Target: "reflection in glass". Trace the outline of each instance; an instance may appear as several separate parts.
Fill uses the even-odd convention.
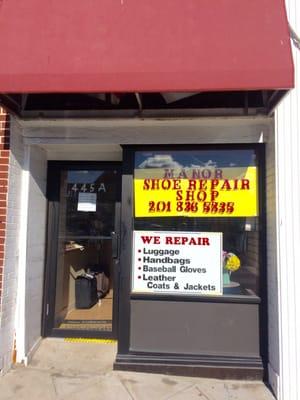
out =
[[[219,213],[215,217],[211,215],[205,217],[194,215],[167,216],[167,211],[164,216],[153,217],[149,215],[145,217],[134,218],[134,230],[205,232],[223,232],[223,251],[235,254],[240,260],[240,268],[229,274],[231,283],[225,283],[223,294],[259,295],[260,229],[258,212],[259,208],[257,205],[257,213],[247,216],[226,216]],[[134,173],[135,179],[144,179],[148,178],[189,179],[202,180],[242,178],[249,167],[254,167],[258,172],[258,157],[255,149],[216,149],[205,150],[175,150],[135,151],[135,169]],[[258,184],[253,199],[258,202]],[[155,201],[166,200],[166,196],[159,199],[156,192]],[[235,189],[231,188],[227,191],[229,196]],[[233,291],[233,281],[237,283],[236,287]],[[201,201],[198,205],[202,206]]]
[[[102,171],[98,170],[73,170],[61,172],[59,219],[59,228],[55,307],[55,319],[54,324],[55,328],[78,330],[105,331],[112,331],[113,287],[112,241],[111,234],[115,225],[115,204],[117,200],[117,182],[118,176],[115,170]]]

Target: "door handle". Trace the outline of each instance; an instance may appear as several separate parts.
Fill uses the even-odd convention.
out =
[[[111,232],[112,244],[112,258],[114,259],[118,259],[119,255],[119,236],[115,231]]]

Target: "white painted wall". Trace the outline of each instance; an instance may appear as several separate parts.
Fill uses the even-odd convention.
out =
[[[12,361],[13,344],[15,332],[16,303],[17,299],[18,271],[18,266],[20,257],[19,246],[19,231],[21,215],[21,201],[22,173],[24,152],[23,151],[23,139],[21,135],[21,129],[17,123],[12,120],[11,139],[11,151],[9,167],[8,205],[7,214],[7,225],[5,249],[3,293],[0,320],[0,369],[3,374],[10,368]]]
[[[83,150],[92,145],[109,145],[110,151],[115,151],[113,145],[128,144],[158,144],[191,143],[256,143],[264,140],[264,135],[268,134],[269,127],[272,122],[272,118],[260,117],[196,117],[194,118],[180,118],[164,119],[160,118],[134,119],[116,119],[94,120],[78,119],[44,120],[32,120],[20,121],[24,129],[25,143],[46,146],[49,151],[60,151],[57,145],[64,146],[67,154],[67,145],[73,145],[72,151],[77,155],[74,145]]]
[[[12,361],[13,342],[16,337],[17,353],[17,361],[26,362],[41,335],[41,320],[43,289],[43,280],[46,230],[46,174],[47,164],[45,151],[35,146],[30,147],[24,144],[22,129],[16,120],[11,118],[11,153],[9,169],[7,232],[5,255],[3,293],[0,328],[0,366],[3,374],[10,368]]]
[[[46,192],[47,170],[47,163],[46,152],[42,149],[36,146],[30,146],[29,170],[28,213],[27,229],[26,270],[25,323],[25,344],[24,349],[26,357],[30,356],[41,336],[41,324],[42,306],[44,277],[45,255],[46,231],[46,213],[47,209]]]
[[[300,276],[299,262],[300,258],[300,69],[300,51],[293,45],[293,51],[295,70],[296,87],[284,100],[276,111],[275,128],[277,191],[277,238],[278,248],[277,252],[278,284],[279,334],[279,346],[280,352],[277,395],[278,400],[300,400],[300,292],[299,288]],[[299,0],[286,0],[287,12],[290,23],[296,33],[300,36],[300,7]]]
[[[41,337],[41,322],[43,291],[44,265],[46,234],[46,179],[47,163],[45,151],[35,146],[24,145],[24,167],[22,173],[22,189],[21,193],[22,209],[19,230],[19,247],[20,253],[18,279],[18,293],[16,325],[17,353],[17,362],[22,362],[27,363]]]
[[[275,164],[275,142],[274,131],[270,129],[270,134],[267,140],[266,149],[266,201],[267,223],[267,277],[268,299],[268,326],[269,354],[269,363],[268,367],[269,373],[269,382],[274,392],[277,393],[279,370],[279,355],[278,302],[278,274],[277,255],[276,208],[276,178],[275,173],[276,169]]]
[[[24,161],[22,175],[22,188],[20,192],[22,206],[19,227],[19,250],[20,254],[18,266],[18,289],[16,319],[16,326],[17,362],[22,362],[27,363],[41,337],[41,322],[43,291],[44,265],[46,234],[46,179],[47,163],[45,151],[35,146],[24,145]]]

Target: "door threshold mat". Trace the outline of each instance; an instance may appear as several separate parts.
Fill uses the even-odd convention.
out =
[[[112,324],[112,320],[81,320],[67,319],[63,321],[63,324]]]
[[[72,330],[79,330],[92,331],[107,332],[111,332],[112,330],[112,325],[110,324],[106,325],[96,324],[95,325],[89,324],[83,325],[85,324],[61,324],[59,328],[61,329]]]
[[[112,320],[64,320],[59,327],[61,329],[70,329],[68,330],[74,329],[81,330],[94,331],[111,332],[112,330]]]
[[[88,338],[64,338],[65,343],[66,342],[75,343],[91,343],[108,344],[112,344],[117,343],[117,340],[115,339],[106,339]]]

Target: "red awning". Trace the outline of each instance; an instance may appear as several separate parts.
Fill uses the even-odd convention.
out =
[[[0,5],[0,93],[108,92],[189,92],[233,90],[288,89],[293,87],[293,66],[284,0],[253,0],[249,1],[235,0],[111,0],[1,0]]]

